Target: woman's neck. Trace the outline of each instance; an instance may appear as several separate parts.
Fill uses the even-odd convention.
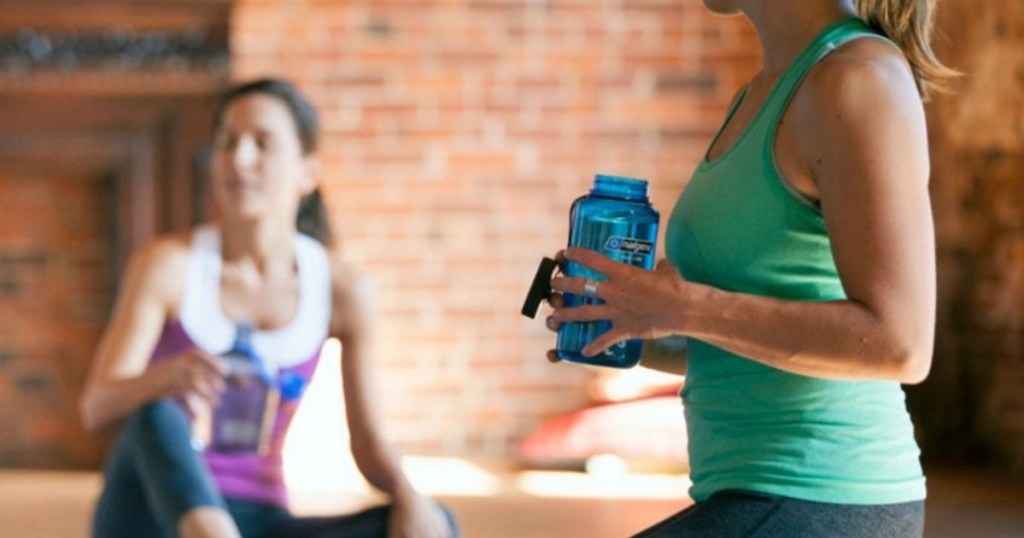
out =
[[[226,263],[249,266],[265,276],[293,272],[295,263],[294,236],[296,232],[292,219],[282,222],[275,220],[262,220],[243,222],[220,221],[222,237],[222,255]]]
[[[856,10],[852,0],[738,0],[738,6],[755,28],[762,47],[763,55],[763,68],[759,76],[771,79],[776,77],[790,65],[813,38],[827,25],[838,20],[856,15]]]

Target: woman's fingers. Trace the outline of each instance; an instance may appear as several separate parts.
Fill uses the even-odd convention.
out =
[[[186,411],[189,416],[194,419],[204,415],[211,405],[200,395],[194,392],[184,392],[181,396]]]
[[[224,376],[217,372],[211,372],[205,368],[196,370],[198,381],[203,387],[218,394],[224,390],[226,385]]]
[[[673,263],[667,258],[663,258],[657,262],[655,269],[657,271],[662,271],[674,273],[678,273],[678,271]]]
[[[190,358],[196,363],[216,374],[222,377],[229,373],[229,369],[227,364],[223,359],[209,354],[197,349],[192,353],[190,354]]]
[[[618,276],[623,269],[633,267],[616,261],[595,251],[576,247],[572,247],[564,250],[564,258],[569,261],[577,263],[608,277]]]
[[[226,387],[225,376],[230,372],[227,363],[222,359],[198,350],[190,355],[189,368],[193,376],[193,387],[208,401],[214,404]]]
[[[555,312],[550,317],[554,323],[560,324],[567,322],[582,322],[604,320],[610,319],[612,311],[607,305],[586,305],[584,306],[561,309]]]
[[[204,386],[219,393],[223,391],[225,386],[224,380],[226,372],[214,371],[205,365],[193,365],[193,371],[197,377],[199,382]]]
[[[559,276],[552,278],[551,283],[552,289],[564,293],[569,293],[580,296],[585,296],[585,288],[588,282],[593,279]],[[597,281],[597,298],[603,297],[602,286],[607,290],[608,281]]]
[[[216,402],[223,390],[223,380],[217,376],[201,370],[193,370],[188,377],[186,386],[182,388],[187,392],[196,394],[208,403],[212,404]]]
[[[584,355],[589,357],[596,356],[612,346],[618,343],[628,339],[628,336],[618,331],[613,328],[599,336],[581,350]]]
[[[588,322],[604,320],[612,321],[613,328],[598,337],[582,350],[583,354],[590,357],[600,354],[610,347],[631,337],[627,331],[615,329],[615,315],[623,305],[613,306],[607,303],[566,308],[563,294],[567,293],[580,296],[594,296],[594,289],[584,291],[591,279],[559,275],[551,278],[551,287],[554,292],[548,301],[556,310],[546,319],[546,326],[553,331],[557,331],[562,324],[568,322]],[[611,299],[612,304],[620,299],[619,291],[610,280],[617,279],[627,279],[631,275],[630,271],[642,271],[642,269],[615,261],[597,252],[579,248],[570,248],[556,254],[557,261],[566,260],[577,263],[608,278],[597,283],[596,297],[605,300]],[[557,363],[561,360],[553,349],[547,352],[548,361]],[[675,269],[668,266],[658,268],[662,270]]]
[[[168,364],[170,373],[173,379],[174,391],[179,394],[192,393],[201,398],[208,401],[215,401],[225,388],[225,378],[220,372],[213,369],[210,364],[192,355],[176,359],[174,364]]]

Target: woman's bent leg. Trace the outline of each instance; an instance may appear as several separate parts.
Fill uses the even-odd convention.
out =
[[[91,537],[96,538],[134,538],[139,536],[168,537],[160,528],[146,499],[143,487],[130,455],[125,445],[127,439],[122,435],[115,443],[104,470],[104,485],[93,516]]]
[[[110,527],[116,519],[130,517],[128,512],[144,511],[156,522],[165,537],[178,535],[180,519],[189,511],[203,507],[225,510],[225,504],[204,463],[192,446],[189,421],[178,406],[167,400],[160,400],[143,406],[128,419],[108,468],[118,472],[113,483],[105,487],[97,513],[97,525],[103,522],[104,528],[94,527],[97,537],[107,537],[97,532]],[[133,487],[133,499],[129,501],[125,495],[113,490],[107,494],[113,485],[118,489]]]

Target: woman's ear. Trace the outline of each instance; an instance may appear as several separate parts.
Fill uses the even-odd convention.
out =
[[[303,175],[298,186],[300,195],[304,197],[312,193],[318,188],[320,183],[319,178],[319,173],[321,164],[319,158],[314,155],[310,155],[303,158]]]

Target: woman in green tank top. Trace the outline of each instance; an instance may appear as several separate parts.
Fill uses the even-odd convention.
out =
[[[763,68],[738,95],[724,124],[676,204],[666,228],[667,258],[652,273],[619,264],[590,251],[571,249],[559,254],[607,276],[596,288],[603,305],[563,309],[560,295],[553,298],[552,330],[567,321],[612,320],[612,329],[583,351],[591,356],[626,338],[647,338],[644,365],[687,373],[683,395],[689,432],[693,507],[641,533],[645,536],[747,537],[921,536],[925,480],[900,384],[921,382],[929,371],[934,333],[936,293],[934,237],[928,190],[929,160],[922,99],[951,73],[936,60],[928,46],[933,0],[704,0],[715,13],[743,15],[754,25],[763,48]],[[552,286],[562,293],[593,293],[593,282],[559,276]],[[668,339],[686,337],[687,355],[655,353]]]

